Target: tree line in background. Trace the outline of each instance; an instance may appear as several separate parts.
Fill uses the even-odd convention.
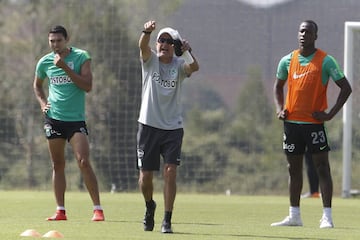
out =
[[[137,191],[136,144],[137,118],[141,94],[141,73],[137,43],[139,33],[144,20],[139,16],[144,16],[144,9],[150,9],[157,19],[164,19],[178,8],[182,1],[140,0],[128,1],[124,0],[103,2],[95,0],[63,1],[50,0],[46,1],[31,0],[7,1],[3,0],[0,3],[0,27],[1,31],[0,70],[1,75],[0,116],[2,125],[0,132],[0,189],[20,188],[47,189],[51,187],[51,165],[42,126],[42,116],[32,90],[35,65],[38,59],[49,51],[47,40],[48,29],[55,24],[62,24],[70,31],[71,44],[89,51],[93,59],[94,89],[87,97],[87,121],[90,132],[91,156],[103,191],[110,190],[111,185],[116,186],[118,191]],[[221,192],[229,189],[236,193],[263,194],[278,192],[286,193],[287,177],[286,162],[281,148],[282,140],[282,123],[276,119],[272,102],[262,83],[261,69],[255,66],[249,70],[247,81],[239,92],[235,109],[229,109],[215,90],[207,87],[205,79],[195,75],[184,85],[185,133],[181,165],[178,173],[179,189],[185,191],[210,192]],[[337,116],[328,126],[333,152],[331,157],[335,166],[334,179],[341,180],[341,155],[342,133],[341,116]],[[81,189],[83,184],[70,149],[68,149],[67,176],[69,189]],[[360,138],[356,129],[354,138]],[[159,8],[154,7],[153,1],[163,4],[156,4]],[[144,8],[135,8],[140,5]]]

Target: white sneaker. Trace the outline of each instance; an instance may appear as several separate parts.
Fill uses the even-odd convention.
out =
[[[334,228],[334,223],[333,225],[332,219],[330,219],[326,217],[322,217],[320,221],[320,228]]]
[[[279,222],[272,223],[271,226],[303,226],[303,224],[300,216],[296,217],[289,218],[291,217],[287,216],[283,221]]]

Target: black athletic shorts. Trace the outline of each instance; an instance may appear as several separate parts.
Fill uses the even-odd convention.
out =
[[[324,124],[305,124],[291,123],[285,121],[284,125],[283,148],[286,154],[291,155],[295,155],[304,154],[306,149],[311,153],[325,152],[330,151],[330,148],[328,142],[326,131]]]
[[[172,130],[164,130],[156,128],[139,123],[138,127],[137,140],[137,168],[142,170],[157,171],[160,169],[160,156],[162,156],[165,163],[180,165],[180,160],[182,141],[184,133],[183,128]]]
[[[47,116],[45,116],[44,131],[46,138],[51,139],[60,138],[67,139],[69,142],[74,133],[79,132],[88,135],[88,132],[85,121],[79,121],[69,122],[57,120],[50,118]]]

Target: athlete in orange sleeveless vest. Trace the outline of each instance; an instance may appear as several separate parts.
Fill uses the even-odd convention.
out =
[[[310,152],[319,177],[323,207],[323,213],[320,223],[320,228],[334,228],[332,217],[332,205],[333,185],[329,162],[328,152],[330,151],[324,122],[331,120],[340,110],[348,98],[352,91],[349,83],[338,66],[336,60],[321,50],[315,48],[315,41],[317,38],[317,24],[311,20],[306,20],[300,24],[298,35],[299,49],[294,51],[281,59],[278,66],[277,77],[274,87],[274,97],[276,108],[277,117],[284,122],[283,148],[288,163],[290,200],[289,215],[279,222],[272,223],[271,226],[303,226],[300,213],[300,199],[303,183],[303,159],[305,151]],[[329,77],[331,77],[340,90],[333,108],[327,109],[327,100],[326,93]],[[286,103],[284,103],[284,90],[286,82],[288,85]]]
[[[320,123],[323,121],[316,120],[311,114],[317,111],[324,111],[327,107],[327,97],[326,92],[328,84],[324,85],[322,83],[322,63],[326,53],[318,49],[310,63],[305,66],[301,66],[299,62],[299,50],[295,50],[291,59],[288,77],[288,90],[285,107],[288,111],[287,120],[292,121],[315,123]]]

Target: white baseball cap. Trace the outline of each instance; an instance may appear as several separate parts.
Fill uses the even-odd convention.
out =
[[[158,34],[157,36],[157,40],[159,39],[162,34],[167,33],[170,35],[173,40],[181,39],[180,38],[180,36],[177,30],[174,29],[169,27],[168,27],[161,29]]]

